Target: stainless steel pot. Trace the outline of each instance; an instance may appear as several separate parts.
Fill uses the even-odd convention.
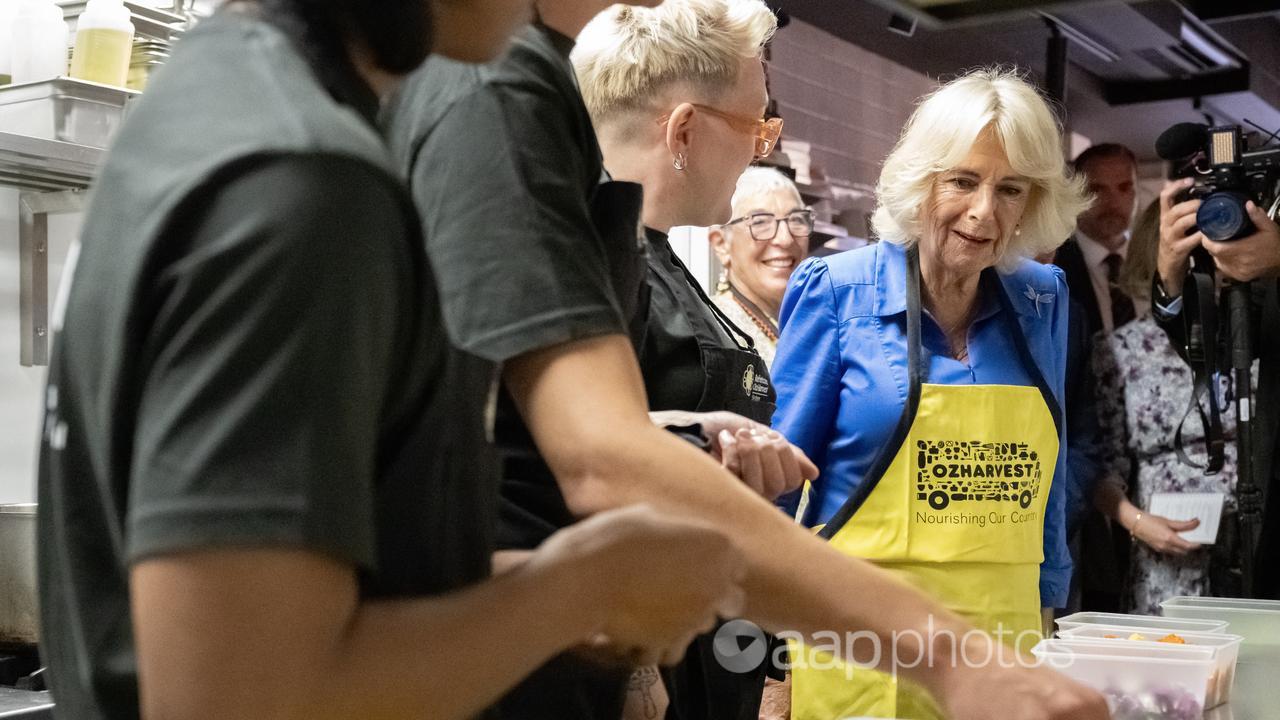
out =
[[[0,643],[35,644],[38,638],[38,608],[36,592],[36,504],[6,504],[0,506]]]

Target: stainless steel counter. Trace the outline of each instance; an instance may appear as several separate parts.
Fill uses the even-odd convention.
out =
[[[1280,659],[1264,661],[1242,659],[1237,666],[1235,683],[1231,702],[1205,713],[1205,720],[1280,720]]]
[[[52,720],[52,708],[54,704],[48,692],[37,692],[0,687],[0,719],[35,720]]]

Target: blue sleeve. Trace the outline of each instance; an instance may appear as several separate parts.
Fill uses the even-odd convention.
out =
[[[1093,345],[1087,329],[1082,306],[1073,300],[1070,304],[1066,385],[1064,414],[1066,422],[1068,446],[1067,465],[1067,525],[1068,538],[1074,537],[1080,522],[1089,506],[1097,480],[1103,471],[1103,463],[1100,430],[1093,386],[1095,377],[1092,360]]]
[[[819,478],[813,480],[815,491],[825,471],[825,451],[834,427],[839,402],[841,377],[839,335],[834,289],[826,263],[819,258],[811,258],[803,263],[792,276],[780,310],[780,337],[771,373],[777,394],[777,409],[773,418],[773,427],[808,455],[820,469]],[[778,504],[794,515],[801,496],[798,491],[778,498]]]
[[[1045,510],[1044,559],[1041,565],[1040,582],[1041,606],[1049,608],[1061,608],[1066,606],[1072,569],[1072,562],[1068,548],[1066,528],[1066,507],[1068,474],[1067,467],[1068,446],[1065,420],[1060,427],[1059,450],[1055,472]],[[1051,330],[1053,359],[1044,366],[1053,369],[1054,375],[1046,378],[1057,398],[1059,406],[1063,407],[1069,327],[1069,296],[1064,274],[1058,267],[1052,267],[1057,285],[1053,322]]]

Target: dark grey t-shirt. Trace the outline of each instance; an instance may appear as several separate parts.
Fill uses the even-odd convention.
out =
[[[55,335],[39,471],[42,650],[61,718],[137,718],[137,686],[128,597],[128,569],[145,558],[207,548],[299,548],[329,555],[358,568],[364,597],[414,596],[446,592],[488,575],[496,501],[496,475],[485,443],[484,406],[495,376],[492,364],[459,351],[445,341],[436,292],[410,199],[385,162],[367,120],[332,98],[278,30],[266,23],[225,11],[190,33],[132,113],[103,171],[89,211],[62,328]]]
[[[546,28],[533,26],[517,39],[506,57],[490,66],[470,66],[434,56],[405,83],[384,114],[386,133],[418,207],[435,210],[422,216],[429,257],[438,274],[447,326],[454,341],[461,347],[496,362],[575,339],[624,330],[610,276],[606,251],[592,228],[590,200],[603,174],[599,148],[589,118],[577,91],[567,57],[569,40]]]
[[[639,281],[643,272],[643,245],[607,244],[593,225],[592,208],[603,174],[600,150],[567,56],[573,41],[547,28],[533,25],[520,36],[503,60],[480,68],[433,57],[407,82],[384,114],[384,129],[422,217],[427,253],[439,279],[448,335],[460,347],[496,362],[577,339],[626,332],[624,309],[613,280],[633,260]],[[499,547],[534,548],[558,529],[574,522],[553,475],[542,461],[510,397],[504,392],[498,402],[495,440],[503,456],[501,517],[498,532]],[[499,703],[503,717],[556,720],[619,717],[627,671],[563,655],[543,666]]]
[[[437,273],[449,336],[461,348],[496,362],[573,340],[627,331],[612,275],[619,254],[594,229],[591,204],[603,176],[600,148],[567,57],[573,41],[548,28],[537,25],[525,29],[504,58],[489,66],[472,66],[434,57],[409,79],[384,112],[384,129],[422,216],[428,256]],[[512,401],[504,391],[498,402],[495,440],[504,457],[502,514],[498,539],[503,547],[531,548],[573,521],[553,476],[549,473]],[[641,259],[642,245],[632,255]]]

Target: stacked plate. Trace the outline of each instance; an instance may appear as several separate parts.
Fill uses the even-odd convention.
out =
[[[153,71],[168,61],[171,43],[167,41],[139,37],[134,40],[133,50],[128,75],[127,85],[128,89],[138,91],[144,90]]]

